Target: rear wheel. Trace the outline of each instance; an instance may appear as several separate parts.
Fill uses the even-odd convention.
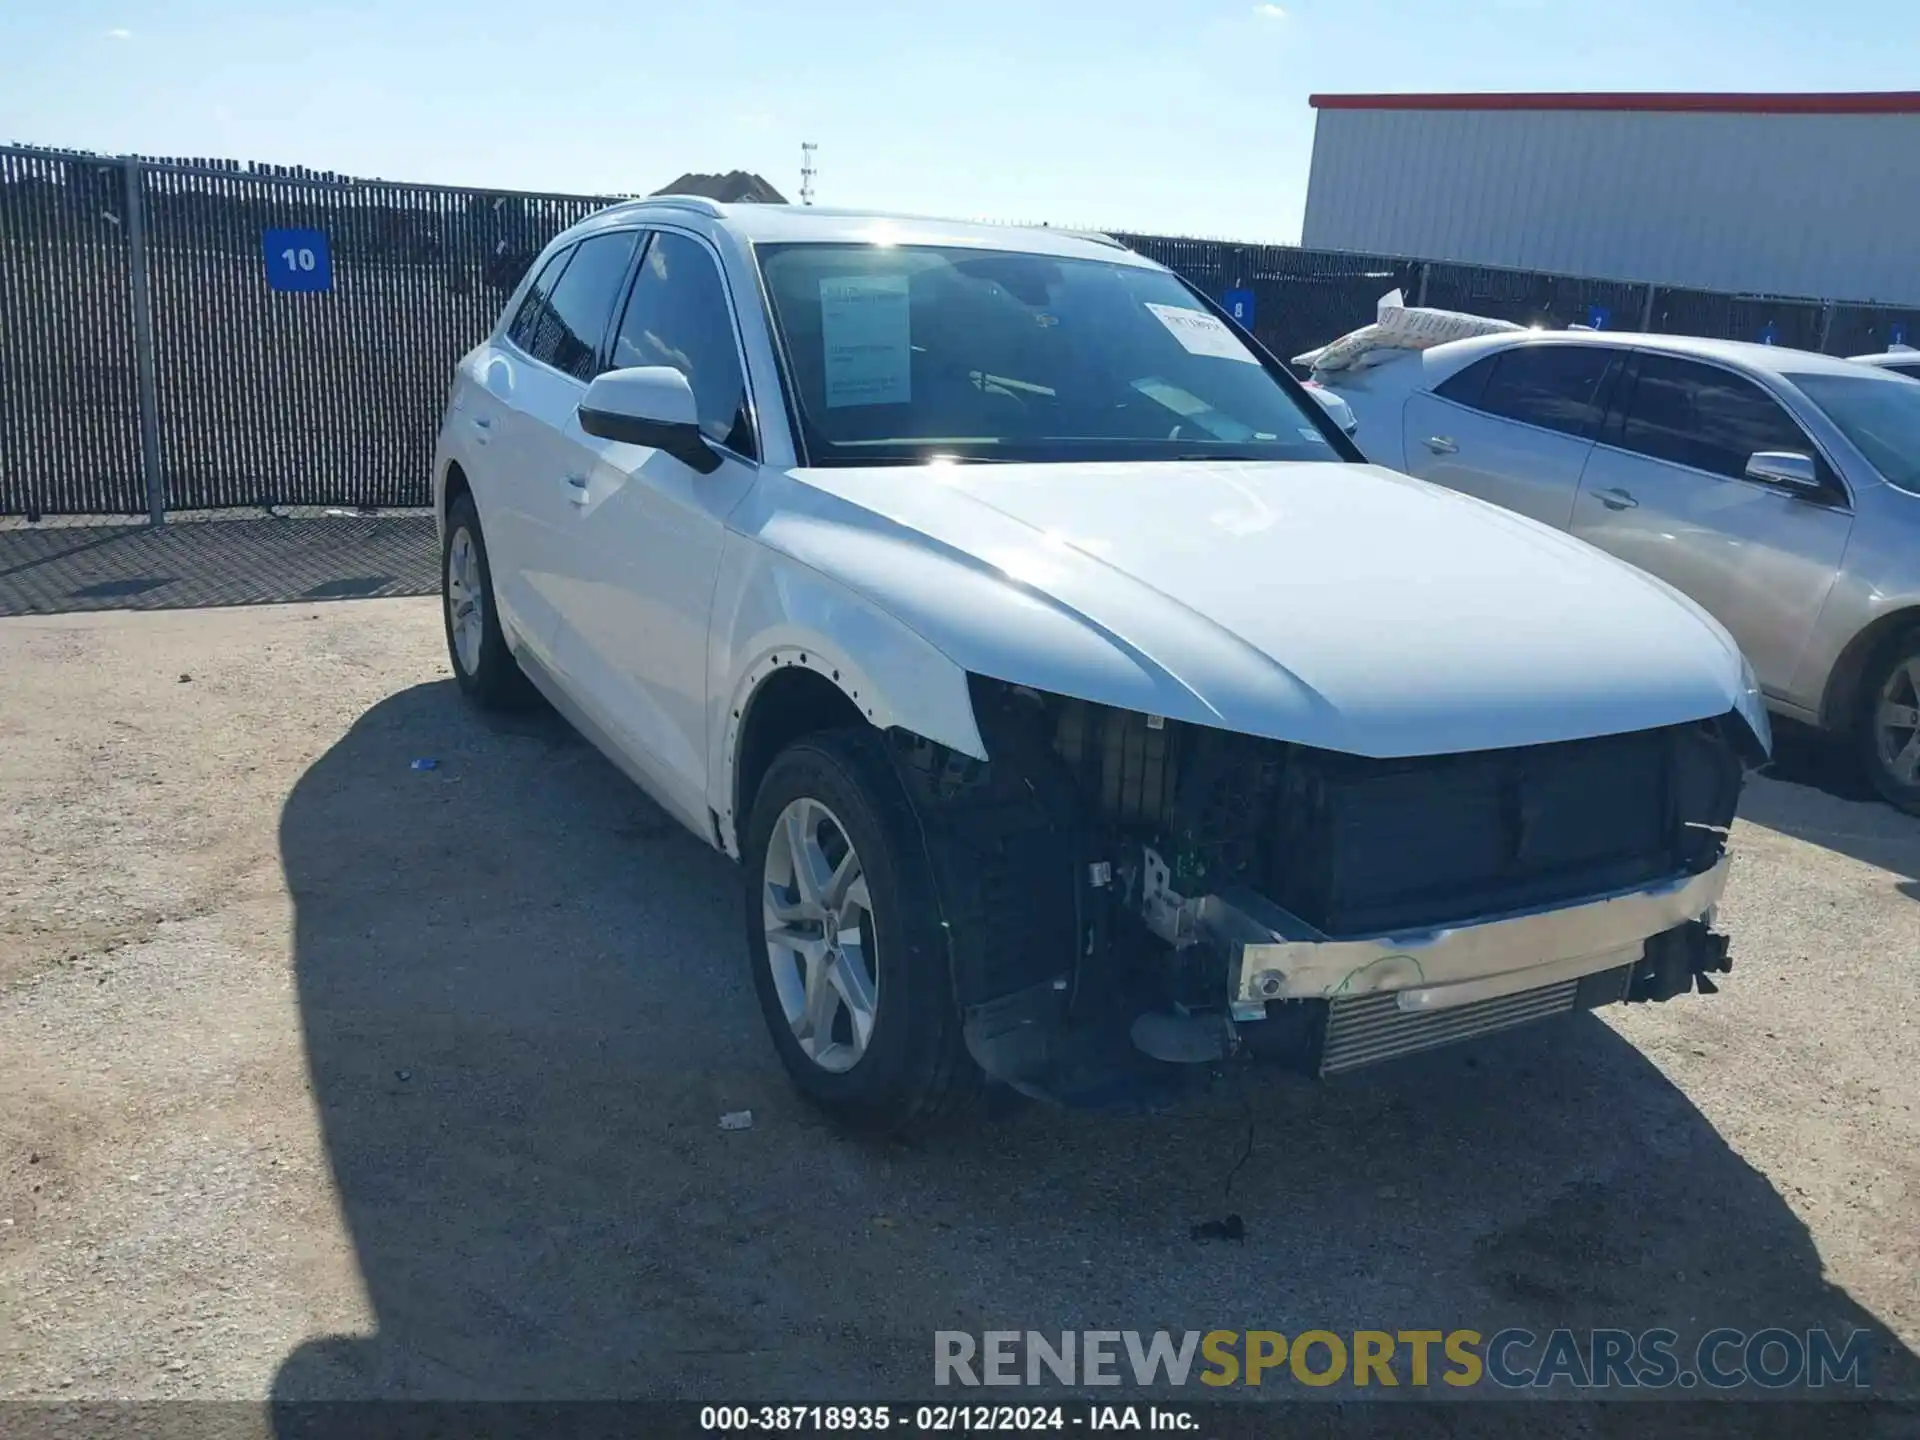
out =
[[[451,665],[462,692],[484,708],[505,709],[525,704],[532,694],[530,686],[507,645],[499,623],[488,555],[477,511],[470,495],[459,495],[448,509],[442,557],[443,615]]]
[[[850,729],[808,736],[777,756],[759,789],[743,848],[749,952],[763,1016],[786,1070],[802,1093],[845,1125],[865,1131],[898,1135],[940,1128],[979,1095],[983,1079],[966,1051],[930,874],[908,803],[877,735]]]
[[[1869,778],[1883,797],[1903,810],[1920,815],[1920,627],[1905,631],[1881,651],[1878,663],[1869,670],[1858,725],[1858,744]]]

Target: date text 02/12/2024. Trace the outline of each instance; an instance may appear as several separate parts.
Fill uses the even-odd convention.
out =
[[[897,1405],[706,1406],[700,1410],[700,1429],[707,1433],[878,1434],[896,1432],[907,1434],[1148,1431],[1167,1433],[1197,1433],[1201,1423],[1190,1410],[1175,1406],[1127,1404],[1051,1405],[925,1404],[915,1406]]]

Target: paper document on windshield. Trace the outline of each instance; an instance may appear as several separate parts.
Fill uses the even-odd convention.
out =
[[[820,280],[821,328],[824,357],[825,403],[829,408],[904,403],[911,399],[911,362],[908,276],[850,276]]]
[[[1258,364],[1258,360],[1217,317],[1205,311],[1147,302],[1146,306],[1189,353]]]

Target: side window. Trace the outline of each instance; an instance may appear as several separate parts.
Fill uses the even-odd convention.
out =
[[[531,355],[586,382],[597,374],[600,347],[635,248],[637,232],[624,230],[595,236],[578,244],[574,257],[554,287],[543,324],[538,325],[526,348]]]
[[[517,346],[529,354],[533,353],[533,341],[547,317],[553,290],[572,253],[572,247],[564,247],[550,258],[524,296],[508,330],[508,338]]]
[[[1488,379],[1501,357],[1497,354],[1477,361],[1450,377],[1435,389],[1435,393],[1443,398],[1471,407],[1478,407]]]
[[[639,268],[614,342],[614,367],[671,366],[686,375],[694,393],[701,431],[710,439],[741,454],[754,455],[753,439],[734,328],[715,260],[698,242],[670,231],[655,232]]]
[[[1920,379],[1920,362],[1889,365],[1882,367],[1896,374],[1911,378]]]
[[[1533,344],[1502,351],[1478,401],[1478,408],[1495,415],[1572,435],[1591,435],[1599,419],[1598,395],[1600,384],[1616,352],[1607,347],[1572,344]]]
[[[1743,478],[1750,455],[1762,451],[1790,451],[1818,456],[1811,442],[1778,402],[1749,380],[1719,368],[1668,356],[1645,354],[1640,357],[1638,381],[1625,415],[1621,443],[1624,449],[1733,478]]]

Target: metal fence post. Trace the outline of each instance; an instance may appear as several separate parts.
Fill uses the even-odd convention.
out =
[[[1652,333],[1656,288],[1651,282],[1646,285],[1646,291],[1640,328],[1641,333]]]
[[[1419,281],[1416,307],[1425,307],[1427,303],[1431,268],[1431,263],[1422,263],[1419,270]]]
[[[154,336],[147,255],[146,216],[141,161],[133,155],[124,158],[128,248],[132,300],[136,395],[138,409],[142,472],[146,488],[150,524],[157,526],[165,524],[166,496],[161,457]]]
[[[1823,303],[1822,316],[1818,346],[1820,352],[1824,354],[1828,349],[1836,307],[1836,302],[1829,300]]]

